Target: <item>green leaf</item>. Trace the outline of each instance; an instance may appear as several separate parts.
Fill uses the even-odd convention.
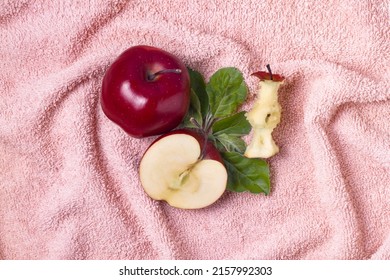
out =
[[[242,111],[240,112],[225,118],[216,121],[212,127],[212,130],[214,135],[227,134],[233,136],[242,136],[246,135],[250,132],[251,128],[251,126],[245,116],[246,112]]]
[[[238,107],[245,101],[247,94],[247,88],[241,72],[237,68],[231,67],[226,67],[219,70],[212,75],[209,81],[206,86],[206,90],[208,95],[210,110],[215,118],[225,117],[230,115],[237,111]]]
[[[198,97],[194,91],[195,90],[191,89],[190,96],[190,105],[186,115],[183,121],[181,126],[184,127],[195,128],[196,126],[190,121],[191,117],[195,118],[198,123],[202,125],[202,116],[200,106],[200,102]]]
[[[187,68],[189,73],[190,79],[190,84],[191,90],[195,93],[198,98],[199,104],[199,111],[201,115],[201,116],[205,116],[208,112],[209,108],[209,102],[208,95],[207,95],[205,82],[203,76],[198,72],[190,68]]]
[[[217,148],[220,152],[238,152],[242,154],[245,152],[246,147],[246,143],[239,137],[232,135],[224,134],[214,135],[215,143],[215,144]]]
[[[222,153],[223,159],[228,172],[228,179],[227,188],[232,191],[239,192],[248,191],[252,193],[264,193],[268,195],[270,191],[270,180],[269,167],[267,163],[263,160],[255,158],[248,158],[236,152],[226,152]]]

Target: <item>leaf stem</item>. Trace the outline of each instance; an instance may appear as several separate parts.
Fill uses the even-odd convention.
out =
[[[212,125],[214,124],[217,119],[212,116],[212,114],[208,113],[206,116],[202,127],[199,123],[194,117],[191,117],[190,120],[191,123],[198,128],[204,139],[203,140],[203,144],[201,153],[199,157],[199,160],[203,159],[205,155],[208,141],[208,139],[212,129]]]
[[[197,120],[193,117],[191,117],[190,120],[191,123],[195,125],[193,126],[196,126],[198,129],[203,130],[202,126],[201,126]]]
[[[203,145],[201,153],[199,157],[199,160],[201,160],[205,157],[206,149],[208,141],[208,134],[203,132],[203,137],[204,137],[203,141]]]

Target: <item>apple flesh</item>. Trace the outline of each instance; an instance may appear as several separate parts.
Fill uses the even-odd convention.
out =
[[[251,110],[246,115],[246,117],[253,129],[253,136],[244,154],[247,158],[268,158],[273,156],[279,152],[279,148],[272,137],[272,132],[280,122],[281,118],[281,106],[278,101],[278,89],[283,83],[285,78],[283,76],[276,74],[272,74],[269,64],[267,67],[269,72],[261,71],[251,74],[260,79],[260,88],[257,94],[257,98]]]
[[[227,171],[223,163],[221,155],[211,142],[205,140],[203,136],[195,131],[185,129],[181,129],[169,133],[158,138],[146,151],[141,161],[139,171],[141,183],[146,193],[152,198],[156,200],[163,200],[173,207],[185,209],[199,209],[210,205],[220,198],[226,189],[227,179]]]
[[[162,134],[171,130],[177,127],[183,119],[189,107],[190,101],[190,85],[189,74],[187,68],[176,56],[161,49],[149,46],[140,45],[129,48],[118,57],[111,65],[106,72],[103,79],[101,97],[101,104],[103,111],[107,117],[122,128],[131,136],[138,138]]]

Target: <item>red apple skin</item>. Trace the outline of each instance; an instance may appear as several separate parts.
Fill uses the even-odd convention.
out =
[[[257,71],[259,72],[252,73],[251,75],[255,76],[261,80],[263,81],[264,80],[272,80],[276,82],[282,82],[285,78],[282,76],[278,74],[273,74],[271,79],[271,76],[269,72],[261,71]]]
[[[205,142],[204,137],[201,133],[194,129],[177,129],[169,132],[158,137],[150,146],[167,136],[177,134],[186,134],[191,136],[195,138],[198,142],[201,150],[203,149]],[[218,161],[224,165],[224,162],[222,157],[219,151],[218,150],[210,140],[208,140],[203,159],[209,159]]]
[[[186,67],[176,56],[161,49],[150,46],[139,45],[129,48],[116,59],[107,70],[103,79],[101,97],[101,103],[102,109],[106,116],[130,135],[134,137],[139,138],[162,134],[171,130],[177,127],[183,119],[189,107],[190,101],[190,80],[188,71]],[[162,73],[158,75],[151,81],[147,76],[164,69],[180,69],[181,73]]]

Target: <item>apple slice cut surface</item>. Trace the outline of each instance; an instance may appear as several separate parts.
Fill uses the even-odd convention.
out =
[[[140,164],[140,177],[141,183],[146,193],[152,198],[158,200],[164,200],[169,204],[174,207],[185,209],[194,209],[206,207],[215,202],[224,192],[226,188],[227,178],[227,173],[226,169],[222,163],[216,160],[210,159],[199,159],[201,152],[201,148],[199,142],[192,136],[185,134],[174,134],[162,138],[151,145],[146,152],[143,157]]]

